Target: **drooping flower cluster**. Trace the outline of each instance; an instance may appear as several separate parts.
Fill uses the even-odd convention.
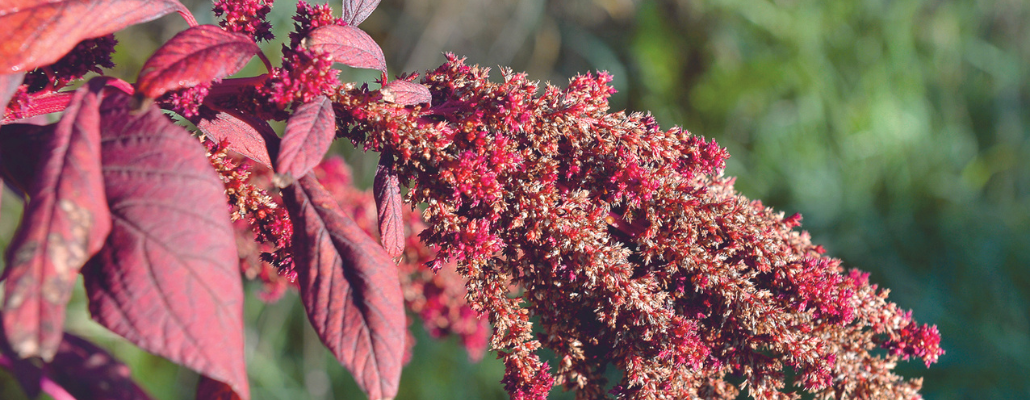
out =
[[[839,261],[826,257],[805,232],[794,231],[801,217],[786,217],[733,191],[733,179],[720,176],[727,153],[715,144],[676,127],[663,132],[648,114],[607,113],[611,78],[606,74],[577,76],[565,89],[529,82],[524,75],[504,71],[503,83],[490,82],[486,70],[449,56],[446,64],[422,78],[433,94],[432,109],[379,102],[378,94],[363,88],[349,88],[333,96],[340,134],[367,148],[394,155],[398,175],[411,183],[407,201],[426,204],[424,242],[440,249],[429,265],[437,270],[453,260],[465,281],[470,306],[488,316],[495,330],[490,344],[500,352],[506,366],[504,382],[513,399],[543,399],[555,383],[577,391],[578,399],[605,398],[609,393],[625,399],[686,398],[736,398],[738,378],[755,399],[794,398],[801,389],[823,398],[918,398],[919,379],[907,381],[891,372],[898,359],[916,356],[931,364],[942,353],[936,328],[916,324],[857,270],[846,274]],[[536,355],[539,347],[548,347],[559,357],[554,371]],[[624,376],[610,391],[603,372],[614,365]],[[878,345],[889,349],[883,357],[870,352]]]

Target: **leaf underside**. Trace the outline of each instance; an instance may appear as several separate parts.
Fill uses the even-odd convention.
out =
[[[107,206],[100,167],[100,123],[98,94],[87,85],[76,91],[74,98],[40,152],[43,158],[36,170],[28,195],[29,199],[20,227],[8,250],[3,313],[3,323],[10,345],[20,357],[40,356],[47,361],[53,357],[61,340],[66,306],[80,270],[86,261],[101,248],[111,228],[111,218]]]
[[[130,111],[131,98],[126,94],[108,95],[101,107],[102,163],[106,192],[112,215],[113,227],[106,245],[83,271],[90,310],[94,320],[140,347],[230,386],[243,400],[250,397],[244,362],[243,294],[234,239],[222,183],[210,164],[200,143],[181,128],[173,124],[154,106],[140,112]]]
[[[283,197],[294,224],[293,246],[301,295],[309,320],[323,342],[336,357],[353,375],[357,383],[372,400],[392,398],[396,395],[401,372],[405,335],[405,318],[397,268],[382,248],[341,211],[337,203],[312,175],[308,174],[283,190]]]
[[[0,3],[0,49],[0,73],[26,72],[38,67],[52,64],[66,54],[82,40],[103,36],[120,30],[128,26],[149,21],[173,12],[188,12],[184,6],[176,0],[6,0]]]
[[[336,120],[331,101],[327,97],[320,95],[311,101],[298,107],[287,123],[281,143],[276,166],[277,174],[288,174],[293,177],[302,177],[321,161],[331,145],[336,133]]]
[[[388,154],[382,154],[374,179],[373,192],[376,204],[380,239],[383,247],[391,257],[398,257],[404,252],[405,238],[402,203],[403,203],[399,185],[399,179],[392,165],[392,156]]]
[[[374,11],[380,2],[380,0],[344,0],[342,3],[343,8],[342,13],[342,19],[350,25],[355,26],[359,25],[362,22]]]
[[[330,54],[335,62],[358,68],[374,69],[386,72],[386,64],[382,49],[367,33],[352,25],[343,26],[335,25],[328,25],[313,29],[307,39],[308,47],[313,50]]]

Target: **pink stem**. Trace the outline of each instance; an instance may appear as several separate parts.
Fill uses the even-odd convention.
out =
[[[273,67],[272,66],[269,60],[263,52],[258,52],[258,56],[261,60],[265,66],[267,71],[270,73]]]
[[[27,113],[18,119],[23,119],[45,114],[62,111],[66,109],[75,91],[66,92],[48,93],[32,97],[31,102],[31,106]],[[6,115],[0,123],[8,123],[14,121],[11,115]]]
[[[198,23],[190,11],[186,7],[182,6],[176,12],[181,15],[190,27],[195,27],[199,25]]]

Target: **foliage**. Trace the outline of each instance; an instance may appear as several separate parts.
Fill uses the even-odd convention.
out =
[[[8,251],[4,302],[5,362],[31,394],[43,389],[55,397],[82,396],[60,371],[80,359],[60,357],[62,349],[106,355],[71,335],[62,339],[63,311],[80,268],[94,320],[140,347],[201,373],[197,397],[251,397],[244,364],[243,293],[239,272],[264,282],[268,301],[296,285],[314,331],[370,398],[394,398],[411,339],[406,337],[404,304],[437,327],[433,334],[458,333],[474,358],[486,343],[485,319],[496,330],[488,342],[505,362],[504,386],[513,399],[540,399],[557,383],[585,398],[736,398],[735,379],[742,380],[753,398],[793,398],[802,390],[821,397],[916,398],[921,380],[905,380],[891,371],[898,360],[919,357],[929,366],[942,354],[936,327],[916,323],[858,270],[846,271],[798,230],[800,215],[786,217],[735,192],[732,179],[721,176],[728,153],[716,144],[678,128],[663,131],[649,114],[608,113],[610,74],[577,75],[565,89],[529,81],[525,75],[502,70],[503,82],[490,82],[487,71],[454,56],[416,83],[414,74],[389,81],[382,49],[358,26],[379,2],[347,1],[338,20],[326,6],[298,5],[295,28],[279,67],[273,67],[255,42],[272,39],[265,18],[270,2],[217,2],[222,27],[199,25],[176,1],[136,6],[127,14],[105,1],[92,27],[68,29],[68,10],[44,3],[6,4],[0,18],[34,27],[51,47],[41,48],[16,35],[4,43],[2,87],[5,123],[64,110],[57,124],[12,123],[0,131],[0,146],[18,151],[4,158],[6,179],[28,197],[23,223]],[[104,44],[74,45],[172,11],[181,12],[192,26],[169,40],[144,65],[134,86],[112,77],[95,78],[75,91],[60,91],[68,82],[109,62]],[[356,193],[345,168],[319,162],[337,136],[381,154],[374,194]],[[381,70],[380,90],[338,80],[331,63]],[[188,119],[201,132],[203,147],[161,113],[159,105]],[[256,54],[265,63],[266,75],[229,79]],[[410,186],[405,202],[425,205],[425,226],[400,206],[401,186]],[[127,397],[146,396],[122,374],[115,377]],[[370,196],[377,209],[375,224],[360,217]],[[555,371],[539,357],[541,346],[558,355]],[[624,374],[612,388],[603,372],[612,365]],[[286,121],[281,139],[267,123]],[[25,83],[27,70],[47,83]],[[24,358],[42,358],[42,370]],[[378,227],[382,246],[368,233]],[[463,283],[464,299],[451,289]]]

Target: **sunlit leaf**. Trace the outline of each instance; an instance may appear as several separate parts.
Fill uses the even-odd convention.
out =
[[[83,271],[90,309],[94,320],[140,347],[231,386],[244,400],[250,397],[243,356],[243,294],[235,243],[222,183],[210,164],[200,143],[181,128],[171,123],[157,108],[151,107],[139,112],[131,110],[132,99],[126,94],[108,95],[101,107],[102,165],[106,193],[112,214],[113,226],[106,245]]]
[[[103,36],[120,30],[128,26],[149,21],[173,12],[189,13],[187,9],[177,0],[5,0],[0,3],[0,46],[0,73],[23,72],[54,63],[83,40]]]
[[[215,25],[200,25],[181,32],[168,41],[152,55],[142,68],[137,83],[138,91],[145,97],[156,98],[171,90],[191,87],[214,80],[227,77],[243,68],[252,57],[260,51],[254,40],[245,35],[226,31]]]

